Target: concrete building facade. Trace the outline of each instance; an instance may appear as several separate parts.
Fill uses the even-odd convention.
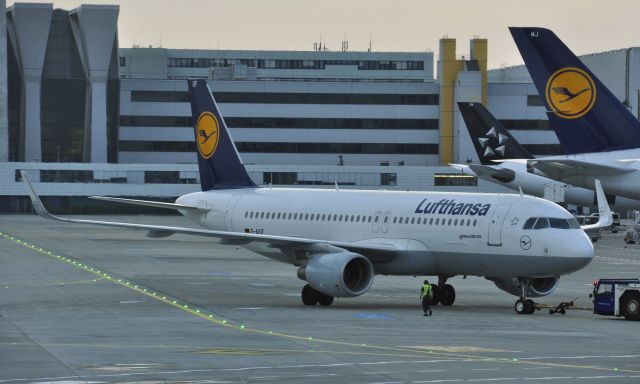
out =
[[[8,157],[9,161],[36,161],[55,162],[66,161],[99,163],[116,160],[117,113],[119,80],[117,61],[117,6],[83,5],[71,11],[53,9],[52,4],[32,3],[16,3],[6,11],[6,30],[8,34],[8,116],[9,126]]]

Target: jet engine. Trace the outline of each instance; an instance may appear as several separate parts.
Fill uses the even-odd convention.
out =
[[[539,297],[548,295],[554,291],[558,284],[559,278],[554,276],[555,277],[535,278],[521,278],[523,279],[504,277],[506,278],[486,278],[492,281],[500,289],[513,295],[517,296],[521,296],[521,284],[524,284],[526,296],[529,297]]]
[[[344,252],[340,253],[331,253],[311,258],[307,265],[298,270],[298,277],[303,280],[307,281],[312,288],[326,295],[334,297],[353,297],[361,295],[368,291],[372,283],[374,275],[373,267],[370,261],[361,255],[349,252]]]

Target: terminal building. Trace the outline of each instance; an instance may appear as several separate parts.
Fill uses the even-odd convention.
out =
[[[40,192],[56,205],[65,206],[75,196],[108,195],[169,198],[197,190],[199,182],[186,78],[206,78],[250,174],[257,184],[368,188],[425,190],[506,191],[501,187],[457,173],[446,164],[478,161],[455,101],[482,101],[529,151],[536,155],[561,154],[556,135],[548,127],[545,108],[524,66],[488,69],[489,41],[474,37],[462,57],[455,38],[441,38],[437,59],[432,52],[372,52],[331,51],[319,43],[310,51],[187,50],[156,47],[119,48],[117,27],[118,5],[84,5],[72,10],[54,9],[52,4],[13,4],[1,17],[0,57],[0,213],[29,210],[16,170],[25,168]],[[639,116],[640,48],[631,48],[582,56],[585,62],[635,115]]]

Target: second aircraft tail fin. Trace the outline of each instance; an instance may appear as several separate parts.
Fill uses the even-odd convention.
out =
[[[495,165],[494,160],[517,159],[532,159],[533,157],[506,129],[481,103],[462,102],[458,102],[459,108],[464,120],[474,146],[481,163],[485,165]]]

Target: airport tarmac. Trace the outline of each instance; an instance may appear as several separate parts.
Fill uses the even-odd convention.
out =
[[[496,288],[492,282],[476,277],[450,279],[458,294],[452,307],[434,307],[434,317],[423,317],[417,294],[423,278],[377,276],[369,293],[353,299],[337,299],[332,307],[304,307],[299,296],[304,282],[297,279],[294,266],[281,264],[234,246],[220,245],[213,240],[189,236],[149,239],[141,232],[52,222],[30,215],[0,215],[0,383],[198,382],[203,383],[269,382],[314,383],[473,383],[477,382],[640,383],[640,334],[637,322],[597,316],[586,310],[569,310],[565,316],[548,314],[545,309],[532,315],[517,315],[512,308],[516,298]],[[603,277],[640,278],[640,245],[625,246],[622,233],[606,233],[596,245],[596,258],[586,269],[562,278],[556,293],[536,300],[546,305],[577,298],[576,305],[588,307],[592,280]],[[103,220],[194,226],[183,217],[103,216]]]

